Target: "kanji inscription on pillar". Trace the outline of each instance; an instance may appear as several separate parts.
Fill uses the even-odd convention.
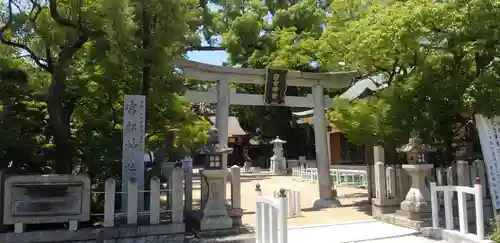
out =
[[[500,117],[488,118],[480,114],[476,114],[475,118],[481,144],[489,185],[489,189],[494,208],[496,210],[500,210],[500,138]]]
[[[139,188],[143,188],[144,180],[144,163],[145,131],[145,113],[146,111],[145,96],[139,95],[125,95],[124,99],[123,132],[122,159],[122,179],[124,192],[127,192],[127,182],[134,177],[138,184]]]

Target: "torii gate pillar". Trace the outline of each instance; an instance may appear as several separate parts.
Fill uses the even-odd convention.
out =
[[[314,99],[314,110],[313,116],[315,139],[315,145],[318,174],[319,192],[319,199],[313,202],[313,208],[322,208],[339,206],[340,202],[336,199],[336,191],[332,186],[332,180],[330,177],[330,165],[329,165],[327,145],[328,144],[326,127],[324,89],[320,83],[312,87],[312,92]]]
[[[228,146],[228,127],[230,99],[230,90],[229,83],[227,79],[224,79],[217,81],[217,95],[216,118],[216,127],[218,131],[219,135],[219,144]],[[224,153],[222,157],[222,168],[227,170],[227,153]]]

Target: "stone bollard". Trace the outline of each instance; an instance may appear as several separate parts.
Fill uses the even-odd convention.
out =
[[[255,191],[257,196],[262,196],[261,186],[258,182],[256,185]]]

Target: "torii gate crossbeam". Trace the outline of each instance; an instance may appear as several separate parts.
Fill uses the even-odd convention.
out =
[[[286,74],[286,84],[289,86],[312,87],[312,93],[305,97],[289,96],[284,97],[284,102],[281,106],[314,108],[313,120],[314,124],[316,155],[318,170],[319,193],[320,198],[314,202],[313,208],[322,208],[334,206],[338,206],[340,202],[335,198],[336,194],[332,189],[332,181],[329,174],[329,168],[327,142],[327,135],[325,115],[325,108],[331,107],[333,103],[332,99],[324,96],[324,88],[344,88],[349,86],[353,80],[360,75],[356,72],[316,73],[289,71]],[[219,139],[221,144],[227,144],[228,140],[228,126],[229,108],[230,104],[243,105],[267,105],[264,101],[263,95],[253,94],[240,94],[230,88],[230,82],[240,83],[265,84],[267,71],[269,70],[263,69],[239,68],[225,67],[212,65],[186,60],[175,60],[174,65],[178,68],[183,69],[184,77],[206,81],[217,81],[217,92],[204,92],[188,91],[184,97],[192,102],[216,103],[216,126],[219,132]],[[227,156],[223,160],[224,167],[227,168]]]

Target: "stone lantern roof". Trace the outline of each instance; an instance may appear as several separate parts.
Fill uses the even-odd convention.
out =
[[[431,146],[427,144],[423,144],[423,140],[420,138],[418,133],[414,131],[410,135],[409,142],[406,144],[397,149],[396,148],[397,152],[405,153],[413,151],[422,153],[433,152],[437,150]]]
[[[278,135],[277,137],[269,143],[274,144],[284,144],[287,142],[285,141],[280,139]]]
[[[208,134],[207,144],[203,145],[196,151],[200,154],[216,154],[229,153],[233,150],[230,148],[225,144],[221,145],[220,143],[219,145],[218,130],[214,127],[213,127],[209,129]]]

